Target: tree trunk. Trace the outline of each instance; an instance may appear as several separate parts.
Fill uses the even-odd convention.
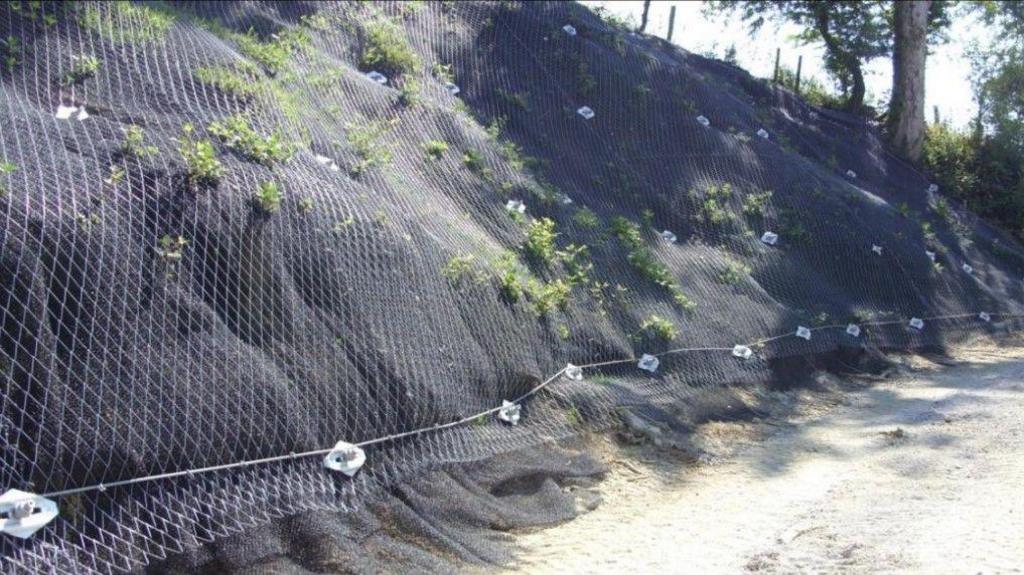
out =
[[[920,159],[924,139],[925,125],[924,101],[925,97],[925,71],[927,52],[928,19],[931,0],[895,2],[893,72],[893,85],[888,116],[888,130],[891,141],[897,153],[914,162]]]
[[[646,27],[648,22],[649,11],[651,2],[650,0],[645,0],[643,4],[643,8],[640,25],[637,31],[641,33],[645,32]]]
[[[825,1],[815,4],[815,17],[816,27],[824,42],[828,51],[836,62],[850,75],[852,82],[852,90],[846,103],[846,108],[853,113],[860,113],[866,92],[866,88],[860,60],[853,54],[843,49],[830,30],[829,6]]]

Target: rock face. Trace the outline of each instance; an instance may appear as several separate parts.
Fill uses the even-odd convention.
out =
[[[302,511],[343,509],[431,466],[473,461],[608,422],[617,404],[684,402],[692,389],[768,381],[774,359],[860,345],[842,332],[853,319],[876,346],[939,345],[990,312],[995,330],[1020,311],[1022,264],[1019,246],[967,213],[929,202],[926,179],[888,156],[871,129],[855,118],[811,107],[738,69],[611,27],[578,5],[537,3],[193,3],[170,6],[10,2],[0,5],[0,166],[0,429],[4,436],[0,486],[40,494],[264,458],[282,460],[60,497],[61,516],[26,543],[0,538],[5,573],[53,565],[73,571],[135,568],[184,547]],[[286,457],[462,420],[478,422],[367,447],[367,463],[354,480],[328,473],[318,457]],[[516,428],[474,415],[529,392],[569,362],[585,367],[583,381],[558,380],[527,400]],[[657,373],[638,372],[634,357],[681,348],[713,349],[660,356]],[[764,337],[831,324],[808,341],[789,337],[753,345]],[[754,357],[739,361],[728,350],[750,343]],[[928,320],[920,332],[904,327],[910,316]],[[758,241],[767,230],[778,235],[772,246]]]

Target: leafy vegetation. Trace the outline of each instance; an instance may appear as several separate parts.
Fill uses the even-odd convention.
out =
[[[0,39],[0,56],[3,60],[4,68],[8,73],[12,72],[22,63],[26,48],[18,38],[14,36],[10,36]]]
[[[478,174],[483,174],[485,169],[484,164],[484,157],[482,153],[475,149],[469,149],[464,152],[463,159],[464,165],[471,171]]]
[[[401,28],[390,22],[380,20],[366,25],[364,45],[360,58],[360,65],[363,69],[380,71],[391,75],[400,74],[411,74],[419,67],[420,61],[418,56],[409,44]]]
[[[5,161],[0,161],[0,177],[3,177],[13,173],[17,170],[17,166],[15,164]],[[0,180],[0,196],[5,195],[7,190],[2,180]]]
[[[638,225],[618,215],[611,222],[611,229],[613,233],[629,250],[627,261],[642,275],[670,292],[675,303],[687,312],[691,312],[696,308],[696,304],[683,292],[667,267],[660,263],[647,246]]]
[[[203,138],[197,138],[193,124],[187,123],[182,126],[183,137],[178,140],[180,154],[185,164],[188,183],[194,188],[198,186],[212,185],[217,183],[223,174],[223,166],[216,157],[216,152],[213,144],[210,140]]]
[[[583,207],[576,210],[573,216],[573,221],[580,227],[588,229],[597,229],[600,225],[600,219],[594,211],[587,207]]]
[[[641,331],[651,336],[667,341],[674,340],[678,335],[678,331],[673,323],[669,320],[656,315],[651,315],[644,319],[641,323],[640,327]]]
[[[230,148],[237,151],[247,158],[253,160],[269,167],[278,162],[286,162],[293,156],[296,150],[296,145],[286,140],[284,136],[276,132],[262,137],[256,130],[251,127],[247,118],[239,113],[220,121],[216,121],[209,124],[208,131]]]
[[[124,156],[133,157],[141,159],[155,154],[159,151],[155,146],[145,145],[145,137],[143,129],[139,126],[135,125],[128,125],[124,130],[125,138],[121,145],[120,150]]]
[[[201,67],[193,72],[198,80],[223,92],[247,101],[255,97],[260,89],[262,79],[254,66],[237,65],[225,66]]]
[[[264,214],[271,214],[277,212],[280,208],[282,200],[282,193],[277,183],[271,181],[267,181],[260,184],[253,198],[255,204]]]
[[[720,269],[717,278],[722,283],[732,285],[738,284],[748,277],[751,272],[751,268],[744,263],[732,260],[728,260]]]
[[[526,240],[523,246],[524,252],[530,260],[544,267],[548,266],[554,261],[556,254],[555,240],[558,235],[555,231],[555,222],[548,218],[540,218],[530,222],[526,231]]]
[[[72,67],[65,75],[61,82],[63,86],[70,86],[79,84],[90,78],[94,77],[100,67],[100,60],[94,56],[84,56],[76,59]]]
[[[348,143],[359,158],[359,162],[351,169],[354,175],[362,174],[370,167],[385,165],[391,161],[392,154],[384,145],[379,142],[380,137],[386,132],[390,125],[383,122],[369,122],[365,124],[346,124],[346,138]]]
[[[721,226],[733,221],[733,215],[728,209],[728,203],[734,194],[731,184],[724,183],[719,185],[709,185],[701,192],[694,189],[690,191],[690,198],[698,204],[697,218],[704,223],[715,226]]]
[[[422,145],[429,158],[437,160],[442,158],[444,154],[448,151],[449,147],[448,143],[442,140],[431,140]]]
[[[84,27],[100,35],[119,43],[127,43],[142,44],[162,40],[177,18],[170,12],[154,6],[130,2],[108,2],[101,5],[91,4],[84,7],[79,16],[79,23]]]
[[[744,196],[742,208],[745,215],[756,218],[763,218],[766,212],[767,206],[773,195],[772,191],[765,191],[763,192],[752,192]]]

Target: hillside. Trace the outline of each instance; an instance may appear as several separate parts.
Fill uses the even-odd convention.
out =
[[[298,512],[354,509],[398,482],[442,466],[475,461],[610,423],[617,405],[674,405],[727,399],[735,386],[780,384],[800,358],[862,348],[942,346],[967,331],[1015,328],[1021,314],[1024,253],[1009,237],[944,199],[925,176],[887,154],[875,131],[858,118],[811,108],[792,94],[731,66],[611,27],[579,5],[567,3],[313,3],[309,2],[129,4],[8,2],[0,6],[0,246],[0,357],[4,448],[0,484],[57,499],[61,515],[29,539],[0,538],[3,571],[139,569],[172,553]],[[323,455],[340,440],[366,444],[367,465],[352,479],[323,468]],[[521,422],[512,428],[483,413],[525,395]],[[653,373],[636,369],[639,356],[671,351]],[[569,363],[587,366],[582,382],[556,376]],[[462,420],[461,424],[396,439],[388,437]],[[730,352],[740,343],[753,349],[745,361]],[[813,329],[808,340],[793,336],[800,325]]]

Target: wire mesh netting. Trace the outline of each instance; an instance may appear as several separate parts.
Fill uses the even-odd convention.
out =
[[[887,154],[871,128],[858,119],[816,108],[734,67],[622,30],[572,3],[64,3],[6,2],[0,6],[0,265],[1,487],[56,499],[60,515],[28,539],[0,538],[3,571],[106,572],[140,568],[195,541],[207,541],[302,510],[348,510],[400,479],[440,465],[473,461],[611,423],[615,406],[685,402],[695,394],[776,379],[784,359],[850,348],[940,346],[966,331],[1015,328],[1021,313],[1022,250],[1010,238],[945,200],[921,174]],[[353,479],[324,469],[322,458],[339,440],[365,446],[368,463]],[[498,422],[496,408],[521,397],[518,426]],[[579,382],[563,370],[568,362],[584,367]],[[659,360],[653,371],[637,367],[645,353]]]

